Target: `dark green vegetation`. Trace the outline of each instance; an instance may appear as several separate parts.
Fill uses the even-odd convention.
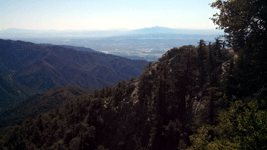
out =
[[[19,126],[8,127],[0,131],[0,144],[3,149],[93,149],[200,149],[266,149],[267,118],[266,59],[267,34],[266,29],[267,15],[266,11],[267,1],[259,0],[255,1],[239,0],[223,2],[219,0],[211,5],[220,9],[222,13],[213,19],[220,27],[225,29],[227,37],[227,44],[233,49],[226,49],[224,44],[218,38],[214,44],[200,40],[198,47],[186,46],[171,49],[157,62],[148,64],[138,79],[131,78],[129,82],[123,81],[119,82],[117,86],[112,87],[108,86],[94,91],[88,94],[69,101],[47,113],[41,114],[35,119],[27,119]],[[232,16],[236,19],[231,20]]]
[[[80,51],[95,52],[97,53],[99,51],[96,51],[90,48],[80,47],[73,46],[67,45],[57,45],[59,46],[67,48],[76,50]],[[43,46],[54,46],[51,44],[40,44]]]
[[[194,124],[194,118],[199,111],[199,105],[204,105],[209,102],[207,96],[209,92],[210,84],[215,78],[211,81],[209,73],[215,76],[219,73],[221,64],[232,57],[227,50],[216,51],[216,45],[205,46],[204,41],[200,41],[200,47],[186,46],[170,50],[157,62],[149,64],[138,79],[132,78],[129,82],[123,81],[119,82],[117,86],[111,87],[105,87],[101,89],[95,90],[91,93],[67,102],[60,107],[56,107],[51,111],[40,115],[35,119],[25,119],[21,126],[8,127],[2,131],[2,146],[11,149],[71,149],[96,149],[102,147],[113,149],[137,149],[141,148],[152,149],[173,149],[178,147],[185,148],[190,145],[189,135],[191,135],[198,126]],[[219,100],[214,104],[218,109],[221,105],[217,103],[224,104],[223,100]],[[206,118],[198,122],[203,123]],[[210,54],[208,50],[212,50]]]
[[[17,102],[33,94],[35,94],[42,91],[37,90],[33,88],[30,88],[26,86],[21,85],[17,80],[12,78],[13,72],[4,66],[0,63],[0,104],[0,109],[7,108]]]
[[[0,83],[1,104],[0,108],[9,107],[15,103],[33,94],[47,90],[56,86],[71,86],[83,88],[88,90],[92,90],[96,88],[100,88],[109,85],[114,85],[119,81],[128,80],[132,77],[138,77],[141,73],[143,67],[149,62],[136,60],[132,60],[112,55],[105,54],[97,52],[91,52],[90,49],[77,47],[66,46],[42,45],[20,41],[0,40]],[[78,51],[73,49],[78,49]]]
[[[9,109],[5,110],[2,111],[0,115],[0,129],[8,126],[15,125],[20,125],[23,121],[24,120],[28,118],[36,118],[39,114],[47,112],[56,107],[68,102],[68,101],[73,100],[80,96],[85,95],[89,93],[88,91],[77,87],[55,87],[41,94],[36,94],[27,98],[24,100],[15,104]]]
[[[192,146],[189,149],[267,149],[267,109],[267,60],[266,62],[267,54],[267,0],[236,0],[224,1],[218,0],[211,5],[211,6],[220,10],[220,14],[215,14],[213,20],[215,24],[219,25],[219,28],[224,30],[229,46],[231,46],[236,54],[237,58],[230,61],[230,65],[226,74],[222,75],[221,88],[225,98],[229,103],[227,107],[220,112],[214,123],[209,123],[204,125],[198,129],[196,134],[191,137]]]

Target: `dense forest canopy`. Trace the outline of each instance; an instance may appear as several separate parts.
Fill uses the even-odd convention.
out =
[[[211,19],[225,31],[227,47],[219,37],[214,44],[200,39],[198,46],[190,45],[171,49],[156,62],[151,62],[144,68],[143,72],[137,79],[132,78],[128,81],[122,81],[112,87],[108,86],[95,90],[91,93],[69,101],[47,113],[39,114],[36,119],[28,118],[21,125],[11,126],[0,131],[0,149],[55,149],[59,150],[66,149],[76,150],[89,149],[127,149],[131,150],[140,149],[158,150],[163,149],[206,149],[267,149],[267,119],[266,58],[266,40],[267,34],[266,30],[267,2],[263,0],[230,0],[224,1],[218,0],[210,5],[221,10]]]

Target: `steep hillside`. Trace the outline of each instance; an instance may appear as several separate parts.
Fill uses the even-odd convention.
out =
[[[96,51],[90,48],[81,47],[66,45],[57,45],[59,46],[72,49],[80,51],[95,52],[99,52],[97,51]],[[55,46],[52,44],[40,44],[43,46]]]
[[[226,49],[224,44],[218,38],[214,44],[206,45],[205,41],[200,40],[198,47],[186,46],[171,49],[157,62],[148,64],[138,79],[131,78],[129,82],[123,81],[119,82],[117,86],[111,87],[107,86],[94,91],[85,97],[80,97],[48,112],[40,115],[35,119],[27,119],[19,126],[10,126],[0,131],[0,149],[30,149],[83,150],[87,149],[134,150],[138,149],[147,150],[170,150],[185,149],[189,150],[238,149],[255,149],[259,150],[267,149],[267,75],[267,50],[267,23],[267,0],[254,0],[238,2],[234,0],[224,1],[218,0],[210,5],[211,7],[219,9],[220,13],[213,14],[212,21],[224,30],[227,43],[232,49]]]
[[[49,45],[46,46],[20,41],[0,40],[0,55],[1,73],[1,81],[5,80],[1,87],[3,90],[1,97],[2,97],[1,103],[5,103],[14,99],[22,99],[38,91],[45,91],[56,86],[69,86],[80,87],[89,90],[115,84],[119,81],[128,80],[132,77],[138,77],[142,70],[142,68],[149,62],[136,60],[132,60],[112,55],[94,52],[79,51],[72,49],[59,46]],[[11,85],[11,81],[7,80],[14,80],[14,85]],[[24,91],[29,88],[28,92]]]
[[[21,124],[23,120],[27,119],[28,118],[36,118],[39,114],[47,112],[54,108],[54,107],[62,105],[64,103],[66,103],[71,100],[75,100],[77,97],[81,97],[84,96],[89,93],[89,92],[83,89],[75,87],[55,87],[41,94],[37,94],[29,97],[22,101],[15,104],[10,108],[6,110],[1,112],[0,117],[0,129],[8,126]]]
[[[148,64],[138,79],[131,78],[129,82],[123,81],[119,82],[117,86],[111,87],[108,86],[94,91],[86,97],[73,100],[47,113],[39,115],[35,120],[31,119],[24,120],[21,126],[9,127],[1,131],[2,139],[1,143],[3,147],[11,146],[18,147],[22,149],[38,149],[42,148],[55,149],[99,149],[103,148],[114,149],[182,149],[190,145],[189,135],[191,135],[198,126],[194,124],[196,119],[194,119],[200,110],[201,106],[205,106],[209,98],[207,98],[212,78],[211,77],[212,71],[214,75],[219,72],[222,62],[229,60],[231,58],[226,49],[219,54],[214,49],[211,54],[208,47],[201,41],[202,45],[198,47],[190,46],[186,46],[179,48],[175,48],[169,51],[157,62]],[[214,106],[220,108],[221,100],[218,100]],[[43,139],[38,141],[35,139]]]
[[[0,109],[4,109],[8,108],[14,104],[15,103],[22,100],[31,95],[39,92],[42,92],[36,89],[27,87],[22,85],[14,78],[12,76],[14,73],[0,63],[0,104]],[[1,110],[0,112],[1,114]]]

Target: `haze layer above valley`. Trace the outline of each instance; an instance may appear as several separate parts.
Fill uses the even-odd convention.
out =
[[[68,45],[84,47],[91,48],[97,51],[121,56],[126,57],[132,59],[141,59],[151,61],[156,61],[160,57],[168,50],[174,47],[179,47],[183,45],[196,45],[200,38],[204,39],[206,41],[214,41],[215,37],[224,33],[214,30],[207,30],[185,29],[175,29],[157,26],[155,27],[138,29],[136,30],[121,29],[113,30],[82,31],[74,30],[59,31],[55,30],[35,30],[13,29],[9,29],[0,31],[0,36],[5,39],[19,40],[28,41],[36,43],[47,43],[59,45]]]

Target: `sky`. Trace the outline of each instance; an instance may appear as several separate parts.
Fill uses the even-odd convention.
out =
[[[12,28],[36,30],[99,30],[122,29],[137,29],[158,26],[181,29],[215,29],[216,26],[213,23],[209,18],[219,10],[213,9],[208,5],[216,0],[0,0],[0,30]]]

